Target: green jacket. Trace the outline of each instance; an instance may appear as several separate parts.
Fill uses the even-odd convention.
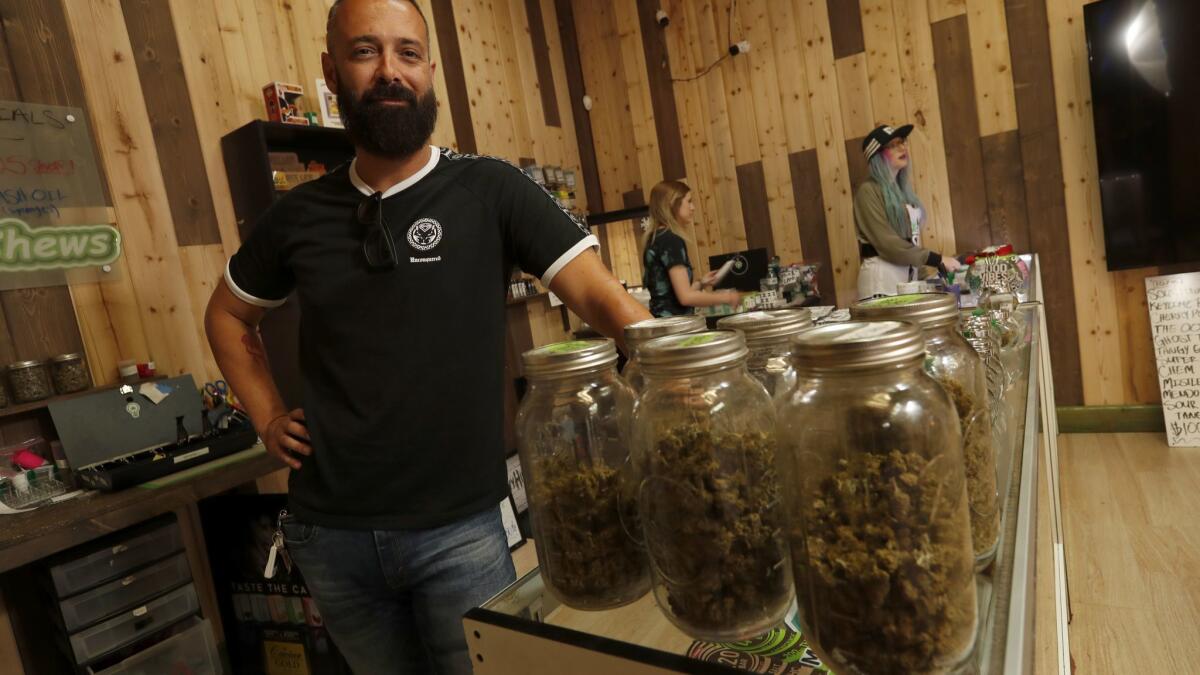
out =
[[[894,264],[918,267],[925,265],[936,265],[940,260],[940,255],[929,250],[915,245],[911,241],[911,229],[906,227],[903,232],[897,232],[887,217],[882,188],[873,180],[866,180],[857,188],[854,198],[854,218],[859,242],[871,244],[884,261]]]

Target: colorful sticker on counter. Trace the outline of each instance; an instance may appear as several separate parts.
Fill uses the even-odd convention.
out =
[[[915,293],[884,297],[859,303],[861,307],[891,307],[908,305],[920,300],[930,294]]]
[[[543,352],[554,354],[578,352],[588,348],[594,346],[595,342],[583,341],[566,341],[549,345],[543,348]]]
[[[706,344],[715,340],[719,337],[719,333],[708,333],[706,334],[694,335],[681,340],[679,343],[680,346],[688,347]]]
[[[687,657],[700,661],[720,664],[754,673],[778,673],[788,675],[807,675],[811,673],[830,673],[799,633],[785,626],[780,626],[752,639],[740,642],[720,643],[695,641],[687,651]]]

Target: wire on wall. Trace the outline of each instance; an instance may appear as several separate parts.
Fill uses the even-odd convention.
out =
[[[726,53],[711,63],[697,74],[688,77],[672,78],[671,82],[690,82],[704,77],[726,60],[749,50],[746,42],[732,43],[733,27],[733,19],[736,14],[737,0],[732,0],[727,15],[727,21],[726,42],[730,45]],[[740,31],[740,16],[738,26]],[[667,25],[660,22],[660,25]]]

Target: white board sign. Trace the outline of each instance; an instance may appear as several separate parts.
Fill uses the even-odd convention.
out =
[[[1145,278],[1146,291],[1168,442],[1171,447],[1200,447],[1200,272]]]

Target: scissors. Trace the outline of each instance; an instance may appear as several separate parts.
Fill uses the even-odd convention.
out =
[[[213,409],[225,403],[232,408],[238,409],[240,406],[235,396],[231,393],[225,380],[219,379],[213,382],[207,382],[204,386],[204,391],[207,399],[211,401]]]

